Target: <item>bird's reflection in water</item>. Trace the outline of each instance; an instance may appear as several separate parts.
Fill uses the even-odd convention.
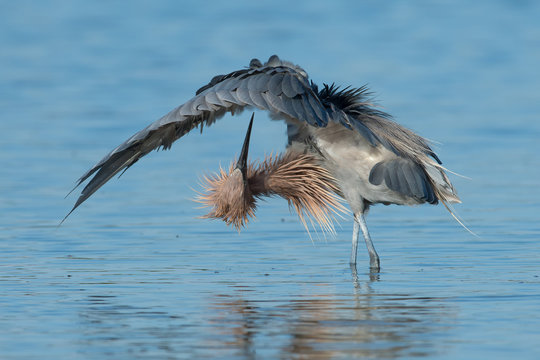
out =
[[[249,300],[250,295],[244,286],[232,295],[221,295],[216,297],[211,312],[216,314],[211,320],[211,328],[218,333],[213,339],[221,342],[221,346],[213,342],[212,347],[231,350],[233,347],[242,358],[255,358],[255,354],[277,358],[293,358],[328,359],[337,357],[372,358],[393,358],[407,356],[427,356],[441,351],[440,347],[435,351],[434,342],[447,331],[454,316],[442,298],[420,298],[405,294],[387,294],[375,293],[372,289],[372,283],[379,280],[379,273],[358,274],[355,267],[351,267],[354,290],[344,293],[324,291],[324,294],[298,294],[295,298],[284,300]]]
[[[296,287],[288,294],[264,292],[260,287],[237,283],[229,284],[231,291],[188,298],[166,307],[158,301],[138,302],[139,306],[122,304],[129,298],[93,294],[85,298],[80,314],[81,330],[77,342],[80,354],[96,357],[113,354],[131,356],[147,354],[176,358],[180,355],[192,358],[300,358],[319,359],[342,358],[386,358],[431,356],[442,351],[440,347],[440,338],[445,335],[456,316],[444,298],[416,297],[409,294],[389,294],[381,292],[377,282],[384,281],[378,273],[358,273],[352,267],[351,282],[314,282]]]

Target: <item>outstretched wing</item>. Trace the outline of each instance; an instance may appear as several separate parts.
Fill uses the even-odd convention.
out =
[[[304,121],[313,126],[326,126],[330,118],[325,106],[318,97],[315,89],[310,84],[306,73],[302,68],[281,60],[275,54],[263,65],[257,58],[251,61],[249,68],[214,77],[211,82],[197,91],[196,96],[171,111],[161,118],[135,134],[108,154],[80,178],[75,188],[94,175],[84,188],[73,208],[67,216],[117,173],[128,168],[150,151],[161,148],[169,149],[172,143],[198,126],[209,125],[229,112],[233,113],[246,107],[254,107],[271,112],[285,118],[292,118]]]

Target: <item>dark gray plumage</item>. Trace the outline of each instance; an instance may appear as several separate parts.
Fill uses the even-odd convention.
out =
[[[287,121],[290,147],[315,154],[336,179],[341,195],[347,200],[355,216],[355,226],[351,263],[356,263],[356,246],[360,227],[364,234],[370,255],[371,268],[379,268],[379,260],[371,242],[363,216],[371,204],[380,203],[408,204],[454,202],[459,200],[437,157],[423,138],[392,121],[388,115],[373,108],[369,102],[370,95],[365,87],[341,89],[334,85],[324,85],[321,90],[309,80],[307,74],[300,66],[281,60],[275,54],[265,63],[253,58],[248,68],[216,76],[207,84],[199,89],[194,97],[132,136],[109,153],[79,179],[77,186],[92,177],[81,193],[70,214],[113,176],[127,169],[150,151],[162,148],[169,149],[172,143],[196,127],[211,124],[229,112],[233,114],[247,107],[254,107],[269,111],[273,116]]]
[[[369,181],[374,185],[381,185],[384,181],[386,186],[390,189],[418,200],[420,202],[426,202],[432,204],[438,203],[438,200],[422,167],[409,159],[398,158],[378,163],[370,170]]]

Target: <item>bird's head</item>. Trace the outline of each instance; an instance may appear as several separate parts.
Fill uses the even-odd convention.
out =
[[[212,209],[204,218],[212,218],[221,219],[229,225],[233,225],[239,232],[247,223],[250,218],[255,216],[257,198],[278,195],[288,201],[290,207],[296,211],[305,227],[309,232],[307,218],[310,224],[317,222],[323,231],[334,232],[333,221],[335,215],[339,215],[346,211],[336,194],[339,190],[332,175],[320,164],[320,160],[313,155],[289,151],[279,156],[267,156],[262,162],[248,163],[248,151],[253,118],[252,116],[238,161],[230,165],[228,172],[222,169],[216,174],[204,177],[202,185],[205,191],[197,196],[196,201]]]
[[[233,226],[239,231],[244,227],[250,217],[254,216],[256,205],[255,197],[250,188],[248,180],[248,172],[252,172],[248,164],[248,154],[250,137],[253,120],[253,115],[252,115],[240,155],[236,163],[232,163],[228,172],[221,168],[219,173],[211,176],[205,176],[203,186],[206,194],[200,194],[196,200],[204,205],[213,208],[204,218],[218,218]]]

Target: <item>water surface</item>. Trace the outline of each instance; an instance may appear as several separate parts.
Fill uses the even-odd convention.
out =
[[[113,358],[117,359],[268,358],[340,358],[535,359],[540,357],[540,204],[539,189],[540,83],[540,8],[535,2],[519,1],[407,3],[241,2],[231,5],[219,2],[105,2],[21,1],[4,4],[0,17],[0,287],[0,359]],[[315,82],[360,86],[367,83],[375,92],[377,102],[401,123],[438,142],[436,148],[446,167],[469,178],[451,176],[464,203],[455,209],[478,238],[463,230],[442,207],[373,207],[367,220],[383,265],[381,274],[369,274],[367,254],[360,248],[358,269],[348,268],[352,221],[344,218],[335,238],[314,235],[313,242],[284,202],[278,198],[261,204],[257,219],[240,235],[220,222],[198,219],[205,211],[192,201],[201,175],[227,165],[239,152],[250,113],[222,120],[203,133],[187,135],[168,152],[150,153],[119,179],[111,181],[57,228],[77,196],[64,197],[80,176],[112,148],[189,97],[215,75],[244,67],[253,56],[265,59],[275,53],[303,66]],[[250,156],[256,158],[285,147],[284,125],[257,111]]]

